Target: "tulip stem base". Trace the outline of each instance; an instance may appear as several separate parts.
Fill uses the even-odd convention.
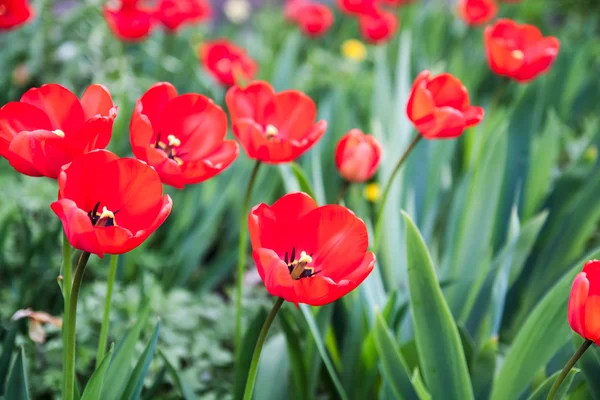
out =
[[[260,356],[267,334],[274,320],[276,315],[284,302],[284,298],[278,298],[272,308],[263,325],[256,343],[251,362],[244,393],[243,400],[251,400],[257,374]]]
[[[374,236],[373,251],[376,252],[380,243],[381,228],[382,220],[386,202],[395,177],[410,154],[422,138],[421,134],[418,133],[409,144],[398,161],[386,184],[377,213],[377,216],[375,221]]]
[[[590,340],[586,339],[584,342],[574,354],[564,367],[561,373],[553,385],[548,395],[547,400],[554,400],[562,383],[567,376],[570,371],[575,365],[585,352],[594,342]]]
[[[98,367],[106,352],[107,340],[108,339],[109,321],[113,289],[116,276],[118,261],[118,255],[113,255],[111,256],[105,301],[104,312],[100,335],[96,359],[96,368]]]
[[[86,266],[90,256],[90,252],[82,252],[78,261],[73,281],[68,313],[68,326],[66,326],[66,339],[65,358],[64,375],[63,400],[74,400],[75,369],[76,337],[76,317],[78,297]]]
[[[236,286],[235,319],[235,335],[234,340],[236,361],[240,361],[238,357],[241,349],[243,333],[242,326],[242,315],[243,279],[246,260],[247,220],[247,215],[253,186],[256,180],[261,162],[256,161],[248,183],[241,212],[240,221],[239,249],[237,269]]]

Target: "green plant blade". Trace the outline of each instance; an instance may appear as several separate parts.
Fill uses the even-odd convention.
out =
[[[429,252],[417,228],[407,214],[403,213],[406,225],[406,240],[410,302],[412,310],[413,324],[421,368],[426,385],[430,389],[432,398],[447,399],[466,400],[474,398],[465,357],[457,327],[440,288]]]
[[[143,386],[144,380],[146,376],[156,349],[160,328],[160,320],[157,323],[152,337],[138,361],[130,377],[126,388],[121,397],[121,400],[139,400],[140,398]]]
[[[267,311],[263,308],[261,308],[254,317],[247,329],[243,339],[241,351],[239,353],[239,358],[236,362],[235,369],[234,394],[234,399],[242,399],[243,397],[252,357],[253,355],[257,340],[263,325],[267,317]]]
[[[301,190],[309,195],[314,199],[317,199],[308,179],[302,168],[299,164],[295,163],[291,163],[291,168],[294,175],[299,185]]]
[[[3,341],[2,348],[2,354],[0,357],[0,396],[4,393],[5,384],[10,367],[12,356],[15,346],[15,340],[18,330],[18,322],[16,321],[11,324],[11,325]]]
[[[197,397],[187,382],[182,377],[162,350],[158,349],[159,354],[165,363],[165,365],[173,380],[177,386],[185,400],[196,400]]]
[[[112,344],[110,350],[103,358],[100,364],[94,372],[91,377],[86,386],[81,399],[84,400],[99,400],[103,385],[106,372],[110,363],[112,356],[114,348],[114,344]]]
[[[296,399],[304,400],[308,400],[308,394],[306,390],[308,388],[306,372],[306,368],[304,362],[302,350],[298,338],[299,336],[292,326],[290,319],[286,313],[282,312],[279,316],[280,325],[284,333],[288,350],[289,359],[291,366],[295,389],[294,392]]]
[[[560,375],[561,371],[557,371],[557,372],[545,380],[540,386],[527,400],[546,400],[549,393],[552,387],[559,375]],[[557,400],[563,399],[565,395],[568,391],[575,377],[579,371],[578,369],[572,369],[562,383],[556,396]]]
[[[9,373],[6,386],[5,400],[29,400],[29,393],[25,363],[24,348],[23,350],[22,346]]]
[[[399,349],[390,333],[386,323],[380,313],[376,313],[376,319],[374,327],[374,337],[375,343],[380,359],[385,379],[394,393],[395,398],[400,399],[418,399],[419,397],[412,384],[410,373]]]

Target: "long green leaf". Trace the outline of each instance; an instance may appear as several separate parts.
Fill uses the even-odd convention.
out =
[[[299,184],[301,190],[309,195],[314,199],[317,199],[314,192],[307,177],[302,168],[299,164],[295,163],[291,163],[291,167],[293,174],[294,172],[295,177]]]
[[[5,400],[29,400],[29,393],[27,375],[25,364],[25,359],[24,350],[21,346],[21,348],[12,367],[7,380],[6,387]]]
[[[15,340],[18,330],[19,321],[13,321],[9,328],[3,341],[2,348],[2,354],[0,357],[0,396],[4,393],[5,384],[10,367],[12,357],[15,346]]]
[[[417,228],[407,214],[403,213],[406,226],[406,242],[410,301],[412,312],[414,331],[421,366],[425,381],[434,399],[465,400],[474,398],[465,357],[457,327],[440,288],[429,252]]]
[[[110,350],[102,359],[101,363],[94,372],[91,377],[86,386],[81,398],[83,400],[100,400],[100,396],[104,382],[105,375],[111,360],[114,348],[114,344],[111,344]]]
[[[377,350],[379,354],[383,372],[385,379],[394,393],[396,399],[419,399],[418,395],[411,382],[411,378],[410,373],[400,351],[395,342],[393,337],[390,333],[386,323],[380,313],[376,313],[376,318],[374,328],[374,337]]]
[[[156,325],[153,335],[139,359],[130,377],[127,385],[121,397],[121,400],[139,400],[141,395],[145,378],[147,374],[157,346],[160,327],[160,319]]]
[[[545,380],[540,386],[527,400],[546,400],[549,393],[552,387],[559,375],[560,375],[561,371],[557,371],[557,372]],[[575,377],[579,372],[579,370],[574,368],[570,370],[567,376],[563,382],[556,396],[557,400],[563,399],[565,395],[568,391]]]
[[[307,391],[308,386],[307,382],[306,369],[300,344],[298,340],[298,333],[294,329],[287,314],[283,311],[279,316],[280,325],[285,335],[289,358],[293,375],[295,388],[294,392],[295,398],[302,400],[308,400],[308,395]]]
[[[159,354],[163,360],[171,377],[177,386],[185,400],[196,400],[197,398],[194,392],[189,385],[183,378],[179,373],[172,363],[161,349],[157,349]]]
[[[288,355],[286,348],[285,338],[283,334],[276,334],[269,338],[266,342],[261,354],[253,399],[258,400],[277,400],[287,398],[291,391],[288,378],[290,369]]]

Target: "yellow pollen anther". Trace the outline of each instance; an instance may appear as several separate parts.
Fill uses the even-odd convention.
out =
[[[184,162],[183,161],[180,157],[173,156],[173,159],[177,164],[179,166],[183,165]]]
[[[178,147],[181,145],[181,141],[173,135],[168,135],[167,139],[168,139],[170,148],[171,147]]]
[[[266,126],[266,135],[267,139],[270,139],[278,135],[279,132],[277,127],[274,126],[270,124]]]
[[[523,60],[524,58],[524,53],[520,50],[513,50],[511,53],[512,57],[518,60]]]
[[[302,251],[300,255],[300,260],[299,258],[298,263],[301,263],[308,264],[312,262],[312,257],[308,256],[305,251]]]
[[[108,210],[106,206],[104,206],[102,210],[102,212],[100,216],[100,219],[107,218],[109,218],[113,220],[113,222],[115,218],[114,213],[109,210]]]
[[[62,138],[66,137],[65,136],[65,134],[62,130],[58,129],[51,132]]]

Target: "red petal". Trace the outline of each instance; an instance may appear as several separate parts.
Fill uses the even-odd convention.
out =
[[[446,107],[438,108],[429,116],[415,122],[417,130],[427,139],[452,138],[460,136],[465,128],[466,121],[462,113],[454,108]]]
[[[65,233],[71,245],[80,250],[89,252],[97,255],[103,258],[103,254],[98,242],[93,226],[86,212],[78,208],[74,201],[67,199],[62,199],[52,203],[51,208],[62,221]]]
[[[81,154],[98,149],[103,149],[107,147],[111,139],[114,120],[113,117],[96,116],[85,122],[79,132],[75,136],[65,137],[72,148]]]
[[[461,111],[465,110],[469,105],[470,102],[467,90],[460,80],[447,73],[443,73],[435,77],[428,82],[427,87],[431,94],[434,102],[437,107],[451,107]]]
[[[45,130],[38,130],[34,131],[23,131],[13,138],[8,149],[7,158],[13,167],[18,171],[24,174],[34,176],[39,176],[31,173],[35,169],[41,175],[49,177],[53,179],[57,178],[62,166],[71,162],[71,156],[65,142],[65,139],[52,132]]]
[[[584,272],[577,275],[573,283],[569,300],[568,315],[569,324],[573,330],[586,339],[585,322],[585,304],[588,297],[589,283]]]
[[[236,141],[224,141],[221,146],[217,148],[214,152],[205,158],[200,160],[191,162],[185,161],[181,168],[185,179],[185,184],[193,184],[202,182],[211,178],[226,169],[237,157],[239,153],[239,147]]]
[[[113,103],[110,93],[104,85],[94,84],[88,87],[81,98],[81,102],[84,112],[84,116],[86,120],[96,116],[101,116],[108,117],[112,115],[113,119],[116,115],[116,108]]]
[[[585,338],[591,340],[595,342],[600,342],[600,296],[596,295],[589,295],[586,301],[585,306],[585,321],[584,319]]]
[[[525,63],[519,71],[515,75],[516,79],[521,82],[526,82],[531,80],[548,71],[552,65],[558,54],[560,46],[560,42],[555,37],[549,37],[541,40],[536,44],[527,50],[525,54]]]
[[[138,101],[133,114],[142,114],[146,116],[151,124],[157,135],[160,127],[161,115],[170,100],[177,96],[177,91],[172,84],[165,82],[161,82],[151,86],[142,97]]]
[[[5,156],[9,145],[14,136],[23,131],[44,130],[52,130],[52,126],[48,117],[45,113],[36,107],[26,103],[15,102],[11,102],[0,108],[0,155]]]
[[[260,125],[264,125],[267,117],[265,114],[267,106],[273,100],[275,93],[269,83],[262,81],[256,81],[243,88],[235,86],[228,90],[226,97],[226,103],[234,125],[239,118],[248,118],[253,120]]]
[[[475,106],[471,106],[465,110],[463,115],[465,119],[467,128],[475,125],[482,121],[484,117],[485,112],[483,108]]]
[[[292,90],[281,92],[275,95],[273,102],[266,108],[267,119],[266,124],[271,124],[278,128],[281,136],[287,139],[302,140],[310,131],[315,121],[317,112],[316,107],[312,99],[300,91]],[[270,107],[274,107],[272,112]]]
[[[435,105],[432,94],[427,89],[427,82],[429,81],[431,74],[429,71],[425,70],[418,75],[413,84],[407,107],[407,114],[409,118],[413,123],[416,121],[432,114],[435,108]]]
[[[104,9],[104,16],[110,28],[116,36],[123,40],[130,41],[136,41],[141,40],[147,37],[153,27],[152,14],[144,10],[135,8],[128,8],[124,7],[120,10],[114,10],[107,8]]]
[[[587,278],[590,283],[590,295],[600,295],[600,260],[590,260],[585,264],[582,272],[586,273]]]
[[[67,135],[77,133],[84,122],[84,114],[83,109],[77,97],[67,89],[57,84],[48,84],[37,88],[33,88],[27,91],[21,98],[21,102],[30,104],[42,110],[49,118],[53,129],[60,129]]]
[[[257,125],[253,120],[247,119],[240,119],[234,122],[234,135],[238,138],[248,157],[254,159],[273,164],[280,163],[286,163],[292,161],[298,157],[301,151],[298,147],[294,147],[290,141],[277,138],[267,139],[261,126]]]
[[[276,253],[268,249],[261,248],[253,250],[253,257],[256,263],[258,272],[265,284],[267,291],[274,296],[281,297],[287,301],[297,303],[294,287],[294,282],[291,278],[287,265],[280,259]]]

